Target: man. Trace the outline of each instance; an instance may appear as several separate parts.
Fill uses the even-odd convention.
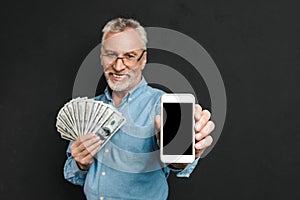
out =
[[[171,164],[168,166],[160,162],[159,157],[159,148],[157,140],[157,133],[160,127],[159,113],[159,109],[160,96],[165,92],[150,87],[142,75],[147,59],[146,45],[147,41],[146,33],[144,29],[137,21],[130,19],[117,18],[107,23],[103,30],[101,53],[101,63],[104,69],[104,73],[108,86],[103,94],[94,98],[114,106],[123,114],[126,119],[126,123],[110,140],[100,151],[98,151],[101,146],[100,138],[94,134],[88,134],[71,143],[67,151],[68,158],[65,164],[64,171],[65,178],[72,183],[79,185],[84,185],[84,191],[87,199],[149,199],[154,200],[166,199],[168,195],[168,187],[167,178],[171,170],[177,173],[177,177],[189,177],[204,150],[212,143],[212,137],[209,135],[214,128],[214,123],[210,120],[210,112],[202,109],[198,104],[195,108],[195,143],[196,159],[192,164]]]

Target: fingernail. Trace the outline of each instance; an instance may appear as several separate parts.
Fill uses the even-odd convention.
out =
[[[103,140],[99,140],[98,143],[98,144],[102,144],[103,142]]]
[[[101,140],[101,139],[100,135],[97,134],[94,136],[97,140]]]
[[[200,134],[199,132],[197,135],[197,140],[200,140],[202,136],[201,132]]]

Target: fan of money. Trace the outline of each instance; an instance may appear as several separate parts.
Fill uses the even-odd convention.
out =
[[[101,101],[97,101],[93,99],[89,99],[86,97],[81,98],[79,97],[68,102],[62,107],[58,113],[57,118],[56,124],[57,130],[60,134],[62,138],[68,140],[73,141],[82,136],[88,133],[93,133],[99,136],[102,140],[102,147],[109,139],[126,121],[122,114],[112,106],[104,103]]]

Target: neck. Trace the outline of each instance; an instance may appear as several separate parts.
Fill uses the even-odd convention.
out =
[[[120,105],[124,96],[129,92],[125,91],[127,92],[122,91],[124,92],[120,92],[112,91],[112,98],[114,102],[115,106],[116,106]]]
[[[139,80],[138,78],[139,81],[134,84],[135,85],[130,88],[130,89],[123,91],[112,91],[112,98],[114,102],[115,106],[117,106],[121,104],[122,100],[126,95],[129,92],[134,88],[141,82],[142,78],[142,76]]]

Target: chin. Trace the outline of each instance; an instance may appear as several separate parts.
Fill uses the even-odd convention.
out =
[[[130,88],[131,84],[127,82],[128,83],[116,83],[118,84],[113,83],[109,80],[107,81],[109,86],[112,91],[119,92],[124,92],[126,91]]]

